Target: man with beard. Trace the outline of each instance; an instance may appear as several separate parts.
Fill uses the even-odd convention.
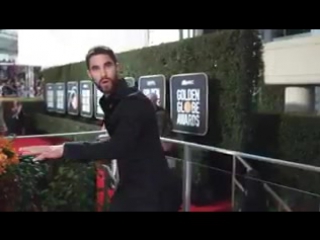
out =
[[[157,126],[157,122],[154,109],[149,99],[142,93],[133,88],[129,88],[124,79],[120,79],[118,74],[119,70],[119,65],[114,53],[110,48],[100,46],[90,49],[86,57],[87,71],[89,76],[94,82],[99,90],[104,93],[99,102],[100,105],[104,112],[104,124],[110,136],[109,141],[85,142],[69,142],[62,145],[50,146],[27,147],[20,149],[22,155],[34,155],[36,161],[51,159],[65,158],[80,161],[96,161],[104,159],[108,160],[117,159],[120,179],[118,186],[111,202],[110,211],[178,211],[181,201],[177,202],[176,194],[180,191],[171,187],[175,185],[172,177],[162,148]]]

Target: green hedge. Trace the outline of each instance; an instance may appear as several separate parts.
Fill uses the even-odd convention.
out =
[[[78,132],[87,131],[96,131],[101,129],[101,127],[96,125],[89,124],[81,122],[77,122],[75,125],[75,121],[66,118],[62,118],[54,116],[49,116],[45,114],[37,113],[33,115],[33,123],[37,126],[37,130],[41,132],[58,133]],[[67,138],[71,140],[78,141],[86,141],[96,139],[94,138],[98,135],[80,135],[76,136],[68,136]]]
[[[260,112],[279,113],[284,112],[285,98],[285,90],[284,86],[264,85],[262,85],[260,94],[257,96],[259,96],[258,111]]]
[[[6,173],[0,176],[0,211],[33,211],[37,212],[68,211],[76,212],[81,211],[91,212],[96,210],[96,196],[95,173],[95,164],[90,164],[76,163],[72,161],[61,161],[49,162],[37,164],[32,162],[32,158],[27,157],[20,160],[20,164],[12,165],[8,168]],[[108,208],[107,200],[104,204],[104,209]]]
[[[320,148],[318,147],[320,142],[320,122],[318,116],[308,115],[286,114],[260,114],[262,113],[254,115],[254,126],[255,130],[254,141],[252,144],[252,151],[256,151],[263,155],[273,157],[279,157],[291,161],[305,163],[315,165],[320,165]]]
[[[254,124],[255,128],[253,140],[251,144],[251,151],[256,154],[285,160],[295,162],[313,165],[320,166],[320,124],[319,117],[307,115],[279,114],[258,114],[254,116]],[[264,175],[262,176],[268,180],[283,184],[292,187],[320,194],[320,188],[318,187],[320,183],[320,174],[302,170],[262,163],[256,165]],[[282,191],[292,203],[294,205],[299,203],[303,205],[311,208],[313,203],[320,201],[316,199],[301,193],[293,195],[295,192],[282,189]]]
[[[209,131],[206,137],[182,136],[186,139],[191,141],[204,143],[236,150],[241,150],[244,144],[249,121],[249,115],[251,111],[251,95],[254,80],[258,81],[262,66],[261,53],[261,43],[256,30],[227,30],[178,42],[126,52],[118,55],[119,60],[122,67],[121,76],[131,76],[137,79],[142,75],[155,74],[163,74],[169,79],[171,75],[180,73],[201,72],[207,73],[210,79],[210,110]],[[45,70],[43,73],[46,82],[66,81],[87,79],[86,67],[84,62],[83,62]]]

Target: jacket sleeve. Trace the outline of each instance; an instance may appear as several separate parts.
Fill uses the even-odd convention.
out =
[[[108,160],[117,159],[125,157],[134,149],[136,145],[139,141],[139,137],[142,127],[144,123],[143,111],[141,111],[143,107],[142,101],[135,100],[131,100],[121,106],[119,113],[117,126],[114,133],[109,141],[99,142],[75,142],[65,143],[64,148],[64,158],[72,160],[85,161]]]
[[[159,111],[159,113],[158,111],[156,115],[157,119],[157,124],[159,132],[159,135],[162,136],[164,131],[164,115],[162,111]]]

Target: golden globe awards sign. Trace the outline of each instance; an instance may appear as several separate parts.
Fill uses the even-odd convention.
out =
[[[157,95],[158,99],[157,105],[162,107],[165,108],[166,102],[165,103],[166,89],[166,80],[164,75],[150,75],[148,76],[143,76],[139,78],[138,85],[138,89],[143,92],[146,96],[148,96],[153,93]]]
[[[73,115],[78,115],[79,113],[79,83],[76,81],[72,81],[67,83],[67,108],[68,114]]]
[[[170,79],[170,104],[171,108],[170,113],[173,124],[173,131],[176,132],[194,135],[198,135],[202,136],[206,135],[208,128],[208,76],[204,73],[191,73],[189,74],[183,74],[173,75]]]

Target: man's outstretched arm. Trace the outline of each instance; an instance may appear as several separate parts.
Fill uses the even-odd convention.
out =
[[[144,107],[142,101],[137,100],[133,99],[135,100],[128,101],[121,106],[121,112],[119,118],[119,122],[116,129],[114,133],[109,141],[97,142],[77,142],[65,143],[64,148],[63,158],[72,160],[87,161],[92,161],[108,159],[120,159],[127,156],[135,147],[139,141],[139,135],[142,128],[144,118],[142,114],[144,114],[142,110]]]

